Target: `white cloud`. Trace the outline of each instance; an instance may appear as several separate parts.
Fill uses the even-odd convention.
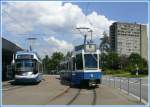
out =
[[[6,24],[6,30],[10,31],[8,32],[18,33],[22,33],[32,31],[36,29],[36,27],[48,27],[50,30],[51,31],[58,33],[70,32],[74,31],[77,26],[84,26],[88,27],[93,28],[94,31],[98,33],[101,32],[105,31],[104,30],[108,31],[109,26],[112,22],[112,21],[107,19],[107,17],[100,15],[93,11],[92,13],[86,16],[85,15],[82,11],[82,9],[76,5],[74,5],[70,3],[65,3],[62,7],[61,2],[47,2],[27,3],[28,2],[19,3],[15,2],[17,3],[8,3],[4,5],[3,9],[5,10],[4,12],[3,19],[3,23]],[[99,31],[99,32],[96,31],[100,30]]]
[[[64,40],[60,40],[52,36],[48,38],[44,38],[45,42],[46,41],[51,45],[55,47],[53,50],[55,51],[59,51],[66,52],[73,49],[73,44],[69,43]]]
[[[93,31],[93,36],[94,38],[98,38],[102,36],[102,31],[107,31],[108,33],[109,26],[113,21],[108,19],[106,16],[98,14],[98,13],[94,11],[91,13],[87,15],[84,14],[81,8],[77,5],[75,5],[70,3],[66,3],[62,6],[62,2],[57,1],[59,2],[10,2],[3,5],[3,25],[5,32],[9,32],[11,34],[16,34],[14,35],[28,33],[32,32],[33,34],[36,30],[36,32],[45,33],[51,33],[59,35],[65,35],[69,38],[80,38],[81,36],[77,30],[76,31],[76,27],[90,27]],[[57,38],[50,36],[52,37],[50,37],[44,40],[48,42],[53,46],[53,50],[50,51],[52,51],[64,49],[65,51],[62,52],[65,52],[67,49],[71,49],[73,45],[69,43],[64,39],[64,40],[60,40],[59,36]],[[40,31],[38,30],[41,29]]]

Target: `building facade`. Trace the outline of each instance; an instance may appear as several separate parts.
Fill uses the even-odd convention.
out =
[[[110,27],[110,44],[112,51],[114,51],[121,55],[125,55],[129,56],[132,53],[136,53],[140,54],[143,58],[147,60],[148,58],[148,47],[147,30],[147,26],[145,25],[143,25],[135,23],[126,23],[117,22],[113,23]]]
[[[13,59],[13,55],[18,51],[23,50],[22,48],[18,46],[14,43],[13,43],[10,41],[4,38],[1,38],[0,39],[2,39],[2,80],[7,80],[8,78],[7,79],[8,71],[8,66],[12,64],[11,63]]]

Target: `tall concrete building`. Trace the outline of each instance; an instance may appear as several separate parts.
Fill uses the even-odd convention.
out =
[[[125,55],[129,56],[132,53],[137,53],[141,55],[141,56],[147,60],[148,58],[148,45],[147,30],[147,26],[145,25],[143,25],[135,23],[126,23],[118,22],[114,22],[110,27],[110,39],[111,49],[121,55]]]

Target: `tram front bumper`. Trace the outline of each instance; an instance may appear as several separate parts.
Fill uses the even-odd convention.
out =
[[[24,76],[16,75],[15,77],[15,81],[20,83],[20,82],[24,83],[28,83],[37,82],[38,75],[36,75]]]

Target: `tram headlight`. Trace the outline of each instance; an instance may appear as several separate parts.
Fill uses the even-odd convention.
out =
[[[73,73],[72,73],[73,76],[77,74]]]
[[[33,74],[33,72],[28,72],[28,76],[29,75]]]
[[[94,76],[93,74],[90,75],[92,79]]]

